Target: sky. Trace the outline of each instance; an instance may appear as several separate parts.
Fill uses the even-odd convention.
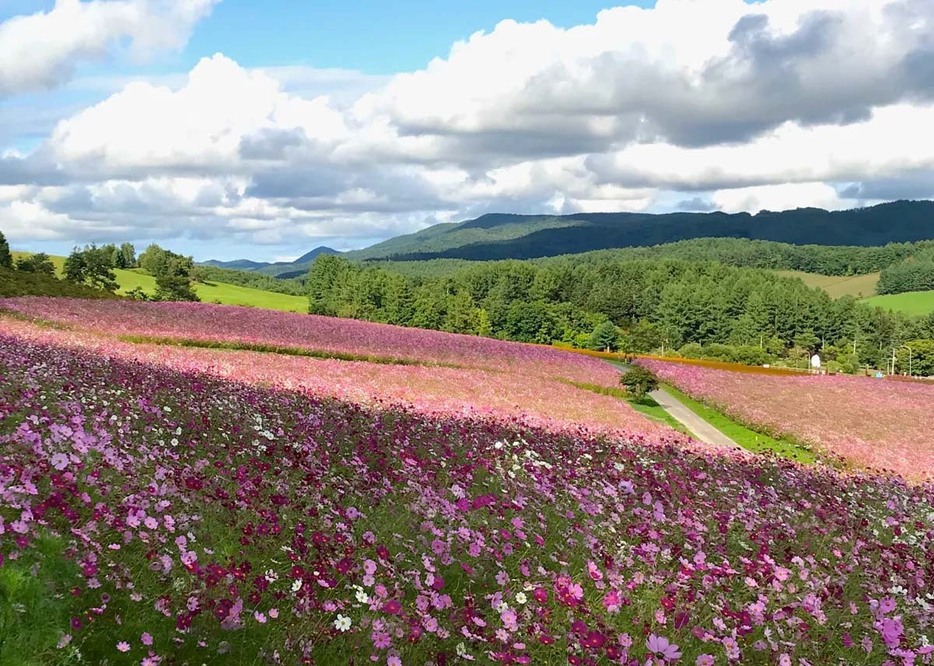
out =
[[[751,212],[801,207],[852,208],[895,199],[934,199],[934,0],[647,0],[618,5],[609,0],[394,1],[355,0],[1,0],[0,5],[0,228],[14,248],[61,254],[80,244],[130,241],[141,247],[153,242],[198,259],[288,260],[322,244],[348,251],[440,222],[462,221],[489,212],[556,214],[602,211],[668,212],[673,210]]]

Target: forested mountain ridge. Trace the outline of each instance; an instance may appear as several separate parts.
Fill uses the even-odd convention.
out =
[[[346,253],[348,259],[392,259],[405,261],[447,258],[475,260],[524,259],[579,253],[602,249],[652,246],[699,238],[734,238],[773,241],[797,245],[874,246],[934,239],[934,201],[897,201],[866,208],[841,211],[806,208],[778,212],[764,211],[754,215],[743,213],[582,213],[564,216],[491,214],[457,224],[436,225],[410,235],[393,238],[365,249]]]

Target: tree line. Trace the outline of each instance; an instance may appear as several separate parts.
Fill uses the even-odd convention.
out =
[[[64,262],[62,276],[67,283],[88,287],[92,290],[113,294],[119,287],[115,269],[140,269],[155,278],[156,288],[152,295],[137,287],[127,292],[128,297],[141,300],[178,301],[199,301],[192,282],[198,277],[192,257],[178,254],[151,243],[137,258],[135,246],[128,242],[118,246],[114,244],[99,245],[93,244],[74,248]],[[56,266],[46,253],[28,254],[14,261],[6,237],[0,231],[0,269],[12,270],[22,274],[41,275],[54,280],[57,276]]]
[[[918,319],[860,303],[850,296],[835,300],[823,291],[809,288],[799,280],[781,277],[770,271],[724,265],[715,261],[691,261],[680,259],[623,259],[612,251],[530,261],[477,262],[460,264],[441,274],[407,274],[392,269],[395,265],[356,264],[336,256],[318,257],[307,277],[309,312],[520,341],[647,353],[678,351],[751,363],[803,360],[820,350],[841,370],[854,371],[864,365],[883,368],[892,349],[908,341],[934,338],[934,316]]]
[[[928,248],[913,254],[904,260],[887,268],[881,272],[877,288],[879,294],[893,294],[916,291],[923,291],[934,290],[934,248]]]

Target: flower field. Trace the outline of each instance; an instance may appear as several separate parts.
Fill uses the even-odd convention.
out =
[[[477,367],[393,366],[249,352],[120,342],[116,322],[103,327],[89,312],[93,331],[50,327],[0,316],[0,664],[469,664],[832,664],[927,664],[934,659],[934,487],[700,447],[657,425],[599,406],[611,398],[569,388],[561,379],[600,379],[583,358],[572,372],[563,355],[548,359],[546,349],[509,349],[510,372],[496,372],[497,357],[474,354]],[[425,353],[462,366],[456,343],[438,338]],[[410,341],[387,341],[380,354],[401,354]],[[564,402],[570,411],[548,416]]]
[[[809,375],[789,376],[754,375],[653,360],[639,360],[642,364],[693,397],[706,401],[744,422],[767,427],[774,432],[789,435],[865,468],[892,470],[905,476],[934,478],[934,385],[881,380],[866,377]]]
[[[547,357],[548,349],[531,348],[532,360],[519,363],[516,352],[507,371],[462,367],[380,364],[265,353],[155,344],[131,344],[106,335],[46,327],[0,316],[0,330],[24,339],[93,351],[113,357],[186,371],[192,371],[269,387],[300,391],[319,397],[330,397],[370,406],[401,405],[425,414],[472,415],[539,425],[552,430],[611,433],[631,439],[658,438],[669,440],[684,439],[669,428],[645,418],[620,399],[575,388],[563,375],[581,376],[608,383],[619,375],[613,370],[598,365],[595,373],[587,374],[587,366],[565,364],[564,354],[549,363],[537,363],[538,358]],[[491,355],[484,360],[492,368],[497,366],[497,358]],[[542,376],[543,368],[563,374]],[[421,333],[397,328],[398,334]],[[338,320],[352,325],[360,322]],[[236,314],[238,308],[227,308]]]
[[[266,310],[197,303],[143,303],[126,300],[115,300],[99,303],[76,299],[46,298],[17,298],[0,301],[0,307],[29,316],[111,336],[135,336],[166,339],[232,342],[312,349],[345,354],[477,367],[508,371],[515,368],[527,373],[531,370],[544,375],[558,375],[575,381],[615,384],[619,374],[604,363],[593,360],[583,361],[572,353],[528,345],[519,345],[481,337],[458,335],[420,329],[408,329],[401,336],[398,327],[354,320],[274,312]]]

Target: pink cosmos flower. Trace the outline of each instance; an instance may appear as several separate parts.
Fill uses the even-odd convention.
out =
[[[670,643],[667,638],[651,634],[646,641],[646,646],[649,651],[658,658],[667,661],[673,661],[680,658],[682,654],[677,645]]]
[[[148,632],[144,632],[140,638],[141,643],[145,646],[151,646],[153,643],[153,637]]]
[[[56,453],[52,455],[51,463],[55,470],[61,471],[67,468],[69,464],[69,460],[68,456],[62,453]]]
[[[695,666],[714,666],[715,662],[714,656],[707,654],[703,654],[698,656],[695,662]]]
[[[119,652],[125,653],[131,650],[129,643],[125,642],[126,641],[122,641],[117,643],[116,647]]]

